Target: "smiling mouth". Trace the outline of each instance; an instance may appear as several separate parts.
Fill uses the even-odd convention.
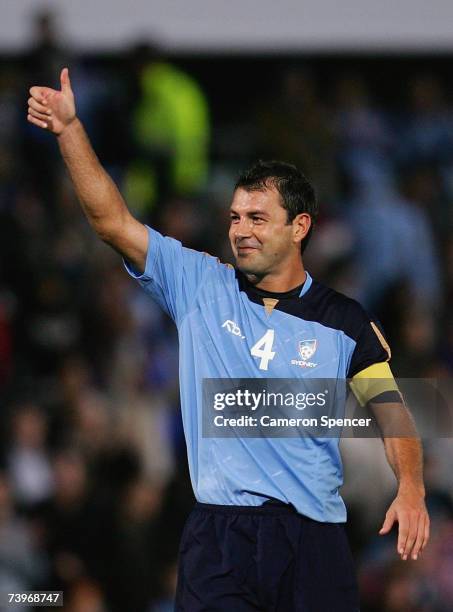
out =
[[[244,254],[257,250],[257,248],[256,247],[244,246],[242,246],[237,247],[238,254]]]

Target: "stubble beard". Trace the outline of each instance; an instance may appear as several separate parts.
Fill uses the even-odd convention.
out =
[[[251,263],[241,262],[241,258],[237,256],[236,259],[236,266],[239,271],[243,273],[252,284],[256,284],[262,280],[267,274],[268,271],[257,268],[256,264]]]

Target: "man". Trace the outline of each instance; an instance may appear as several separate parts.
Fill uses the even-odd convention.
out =
[[[390,406],[410,432],[412,425],[393,383],[374,397],[362,382],[374,378],[393,380],[388,364],[389,350],[380,330],[357,303],[313,281],[304,268],[301,253],[309,239],[317,212],[313,188],[295,167],[280,162],[260,163],[239,179],[234,192],[229,235],[238,270],[220,263],[214,258],[183,247],[180,243],[146,227],[131,216],[118,190],[100,164],[77,117],[67,68],[61,72],[61,92],[45,87],[31,87],[27,120],[55,134],[85,214],[99,236],[124,256],[128,270],[175,321],[179,329],[181,401],[192,483],[198,503],[188,521],[182,538],[176,610],[211,611],[357,612],[359,605],[353,566],[344,532],[345,506],[337,490],[343,481],[337,438],[204,437],[202,430],[203,379],[352,378],[352,386],[364,402],[372,400],[377,412]],[[416,559],[429,538],[429,521],[425,506],[420,442],[415,438],[385,438],[386,455],[398,479],[398,493],[388,511],[380,533],[388,533],[396,520],[399,524],[398,551],[403,559]]]

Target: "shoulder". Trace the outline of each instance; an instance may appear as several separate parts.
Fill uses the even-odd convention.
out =
[[[310,307],[318,322],[326,326],[342,331],[354,340],[359,336],[364,325],[370,322],[371,318],[361,304],[357,301],[339,292],[314,280],[307,298]]]

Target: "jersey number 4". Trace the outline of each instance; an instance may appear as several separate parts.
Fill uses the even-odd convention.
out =
[[[255,344],[251,349],[251,355],[260,359],[259,369],[264,370],[268,370],[269,361],[275,357],[275,352],[272,351],[272,347],[273,345],[275,332],[273,329],[269,329]]]

